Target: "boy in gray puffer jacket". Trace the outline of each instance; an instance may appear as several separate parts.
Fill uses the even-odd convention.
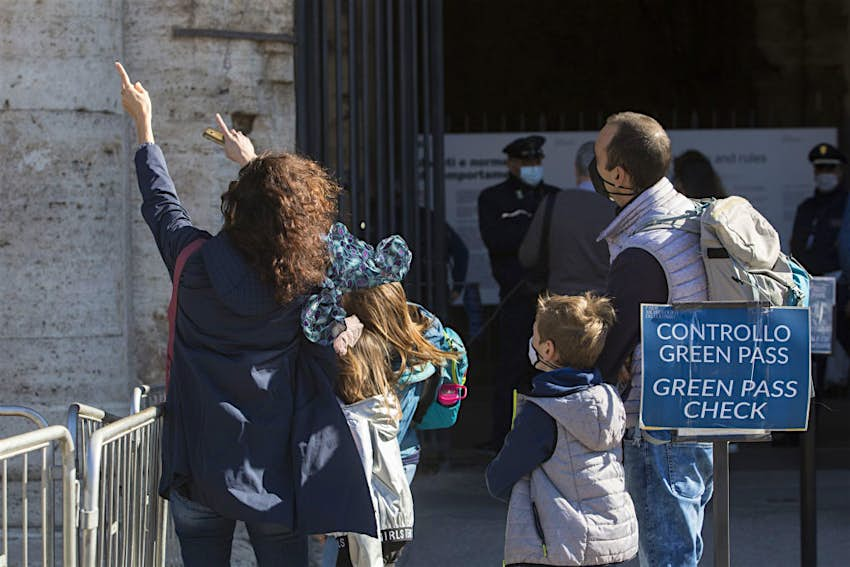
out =
[[[552,296],[539,299],[533,337],[529,342],[529,356],[532,364],[543,373],[535,377],[531,394],[523,398],[513,429],[506,438],[503,448],[487,469],[486,478],[490,493],[501,500],[510,496],[505,543],[505,565],[510,566],[547,565],[566,566],[607,565],[624,562],[636,555],[638,546],[638,526],[632,501],[625,489],[621,442],[625,427],[625,410],[617,392],[592,368],[615,317],[614,311],[608,299],[586,294],[582,296]]]

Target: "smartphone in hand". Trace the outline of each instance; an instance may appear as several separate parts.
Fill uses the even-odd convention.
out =
[[[223,146],[225,144],[224,139],[224,135],[220,132],[212,128],[206,128],[202,134],[203,137],[215,143]]]

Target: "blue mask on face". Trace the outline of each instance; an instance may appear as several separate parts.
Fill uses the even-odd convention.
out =
[[[522,166],[520,169],[520,179],[526,184],[533,187],[538,185],[543,179],[543,165],[538,165],[536,166]]]

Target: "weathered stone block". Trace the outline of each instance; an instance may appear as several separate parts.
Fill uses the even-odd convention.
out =
[[[0,281],[0,321],[0,338],[93,337],[112,337],[122,335],[124,327],[125,277],[123,262],[126,237],[125,184],[121,152],[122,122],[118,116],[81,112],[7,111],[0,114],[0,139],[4,140],[7,150],[0,166],[0,197],[5,205],[0,210],[0,261],[4,274]]]
[[[0,60],[4,61],[0,69],[0,107],[43,110],[64,110],[83,109],[108,112],[117,109],[118,91],[102,87],[114,81],[113,71],[109,63],[119,57],[121,52],[122,2],[118,0],[56,0],[39,2],[0,2]]]

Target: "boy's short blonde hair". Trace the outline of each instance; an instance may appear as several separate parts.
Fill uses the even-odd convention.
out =
[[[575,296],[565,296],[553,295],[541,296],[538,300],[536,320],[538,335],[541,343],[549,340],[553,342],[559,358],[557,362],[561,365],[578,369],[592,369],[604,346],[607,335],[615,319],[615,311],[609,299],[590,293]]]

